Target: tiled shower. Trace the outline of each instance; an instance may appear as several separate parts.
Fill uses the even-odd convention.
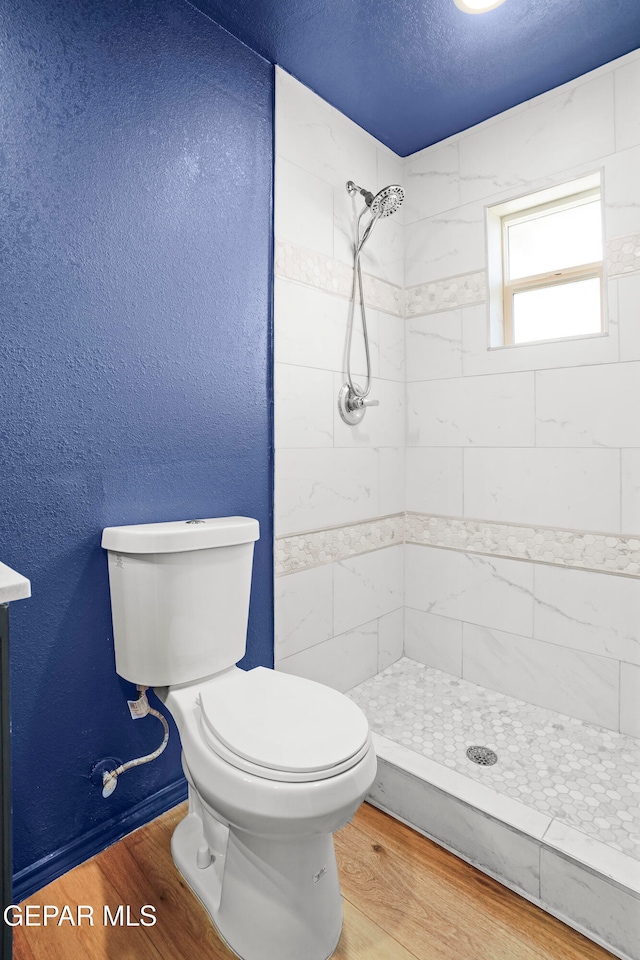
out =
[[[635,53],[403,160],[279,69],[276,90],[275,292],[275,666],[351,692],[367,710],[377,737],[380,771],[372,799],[603,943],[621,957],[638,957],[640,876],[638,757],[640,675],[640,226],[640,55]],[[573,340],[488,349],[485,206],[600,170],[605,210],[605,333]],[[360,207],[344,189],[350,178],[375,192],[391,182],[405,186],[406,200],[398,214],[379,223],[363,255],[374,377],[372,395],[381,402],[355,428],[343,424],[336,405],[343,374],[355,220]],[[507,790],[504,764],[479,772],[462,754],[474,736],[496,739],[515,781]],[[428,750],[424,716],[407,717],[409,695],[440,707],[447,752]],[[588,765],[607,757],[603,779],[571,773],[587,743]],[[519,792],[516,745],[541,761],[526,768]],[[571,790],[555,776],[565,763],[567,781],[585,779]],[[556,754],[547,748],[556,729]],[[356,370],[363,374],[362,343]]]

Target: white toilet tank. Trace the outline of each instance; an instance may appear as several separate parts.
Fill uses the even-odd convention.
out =
[[[146,686],[165,686],[191,682],[233,666],[245,653],[254,542],[260,537],[258,520],[242,517],[219,518],[111,527],[103,530],[102,546],[107,550],[117,673],[129,681]]]

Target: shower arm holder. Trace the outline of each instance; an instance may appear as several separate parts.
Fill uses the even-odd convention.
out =
[[[367,398],[359,395],[352,389],[351,385],[347,382],[342,387],[339,393],[338,400],[338,410],[343,421],[349,425],[357,425],[363,418],[367,407],[379,406],[379,400]]]

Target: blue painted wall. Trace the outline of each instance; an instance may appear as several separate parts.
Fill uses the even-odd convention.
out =
[[[153,718],[132,722],[125,702],[135,689],[115,675],[105,554],[98,545],[104,525],[232,514],[257,516],[262,532],[255,563],[247,665],[272,664],[270,321],[273,67],[188,5],[169,0],[0,0],[0,219],[2,350],[0,381],[0,559],[32,579],[33,598],[11,608],[14,823],[14,864],[21,896],[157,812],[184,793],[176,731],[160,760],[126,774],[108,802],[90,782],[91,765],[105,756],[125,760],[155,748],[162,735]]]

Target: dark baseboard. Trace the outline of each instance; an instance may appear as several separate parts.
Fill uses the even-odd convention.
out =
[[[130,833],[149,822],[187,798],[187,783],[185,779],[181,779],[141,802],[119,819],[110,820],[51,854],[15,874],[13,878],[13,902],[17,904],[79,864],[89,859]]]

